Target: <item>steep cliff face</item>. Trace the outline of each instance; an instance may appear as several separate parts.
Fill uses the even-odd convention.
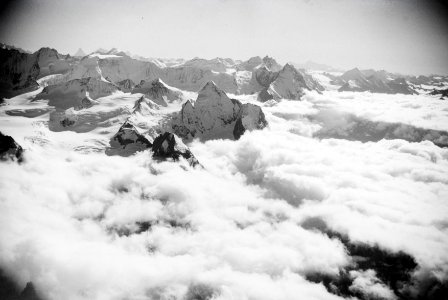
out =
[[[325,89],[310,75],[302,71],[296,69],[293,65],[287,64],[280,70],[275,72],[270,69],[264,63],[253,70],[251,79],[248,85],[242,89],[244,93],[259,93],[258,99],[263,102],[273,99],[282,99],[299,100],[304,93],[304,90],[314,90],[320,92]],[[270,68],[277,69],[278,66],[270,60],[268,60]]]
[[[299,71],[296,68],[289,64],[286,64],[281,71],[279,71],[275,79],[268,87],[265,92],[269,93],[274,99],[279,97],[280,98],[295,100],[299,100],[304,93],[304,90],[311,90],[322,91],[323,87],[309,75]]]
[[[180,136],[185,137],[189,134],[192,136],[200,135],[221,134],[223,130],[236,120],[239,110],[240,103],[229,99],[225,92],[218,88],[214,82],[210,81],[200,90],[196,101],[193,106],[192,102],[188,101],[182,106],[179,118],[180,123],[179,127],[183,129],[177,132]]]
[[[0,47],[0,97],[11,97],[21,93],[33,90],[39,87],[37,80],[46,76],[56,74],[63,74],[70,70],[71,57],[59,54],[55,49],[47,48],[42,48],[33,53],[26,53],[11,47]]]
[[[15,49],[0,48],[0,99],[12,97],[18,94],[33,90],[38,88],[38,84],[36,81],[40,72],[40,68],[35,56],[31,54],[21,52]]]
[[[70,68],[70,63],[65,56],[60,55],[55,49],[47,48],[42,48],[32,55],[36,56],[40,71],[38,78],[42,78],[43,77],[54,74],[63,74],[67,72]]]

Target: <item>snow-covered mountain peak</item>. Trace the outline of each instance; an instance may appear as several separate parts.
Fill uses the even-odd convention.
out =
[[[286,63],[282,69],[282,71],[292,72],[296,71],[296,69],[292,64]]]

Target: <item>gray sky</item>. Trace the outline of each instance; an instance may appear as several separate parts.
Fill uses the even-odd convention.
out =
[[[448,73],[448,27],[446,12],[447,6],[432,4],[427,0],[246,0],[175,0],[129,1],[107,0],[92,1],[82,0],[31,0],[14,2],[8,10],[4,11],[0,23],[0,41],[34,51],[43,46],[50,46],[63,53],[73,53],[80,47],[88,53],[100,47],[107,48],[115,47],[148,57],[176,57],[191,58],[196,56],[205,58],[226,57],[245,59],[257,55],[269,55],[284,63],[288,61],[301,62],[309,60],[344,68],[354,67],[383,69],[411,74]]]

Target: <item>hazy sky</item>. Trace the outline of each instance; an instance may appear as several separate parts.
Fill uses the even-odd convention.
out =
[[[263,56],[267,54],[284,63],[288,61],[301,62],[309,60],[344,68],[372,68],[416,74],[439,73],[448,74],[448,36],[447,7],[443,2],[437,3],[426,0],[283,0],[170,0],[135,1],[101,0],[97,1],[77,0],[32,0],[28,1],[15,1],[8,7],[3,9],[3,14],[0,19],[0,41],[34,51],[43,46],[50,46],[63,53],[73,53],[80,47],[87,52],[97,49],[115,47],[148,57],[177,57],[190,58],[198,56],[206,58],[225,57],[244,59],[257,55]]]

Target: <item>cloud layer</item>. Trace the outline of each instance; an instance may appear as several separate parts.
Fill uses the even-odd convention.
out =
[[[329,123],[312,117],[322,112],[324,104],[337,114],[343,114],[346,110],[364,120],[389,121],[382,112],[370,117],[367,110],[358,111],[357,105],[346,105],[343,99],[331,100],[325,95],[312,95],[303,102],[283,102],[265,109],[270,126],[262,131],[247,132],[239,141],[217,140],[205,142],[193,141],[189,147],[205,168],[190,168],[187,163],[154,162],[148,150],[126,158],[95,153],[84,154],[64,147],[63,143],[49,142],[41,145],[22,140],[27,151],[25,164],[2,163],[0,174],[0,267],[20,284],[31,281],[46,299],[174,299],[296,299],[298,294],[305,299],[337,299],[342,297],[331,293],[321,284],[308,280],[311,273],[335,277],[355,262],[344,241],[319,230],[313,230],[303,224],[312,219],[320,220],[331,230],[347,236],[350,241],[380,248],[391,253],[403,252],[413,257],[417,264],[408,287],[417,289],[429,277],[444,281],[448,280],[448,203],[443,199],[448,199],[448,150],[434,145],[431,141],[411,142],[401,139],[381,140],[374,142],[326,138],[319,139],[312,137]],[[374,270],[353,269],[346,275],[351,279],[350,291],[366,297],[395,299],[396,295]],[[433,127],[446,117],[437,106],[432,112],[433,124],[426,120],[429,129],[446,130]],[[396,96],[390,110],[406,107],[411,100]],[[74,137],[72,132],[52,133],[54,139]]]

